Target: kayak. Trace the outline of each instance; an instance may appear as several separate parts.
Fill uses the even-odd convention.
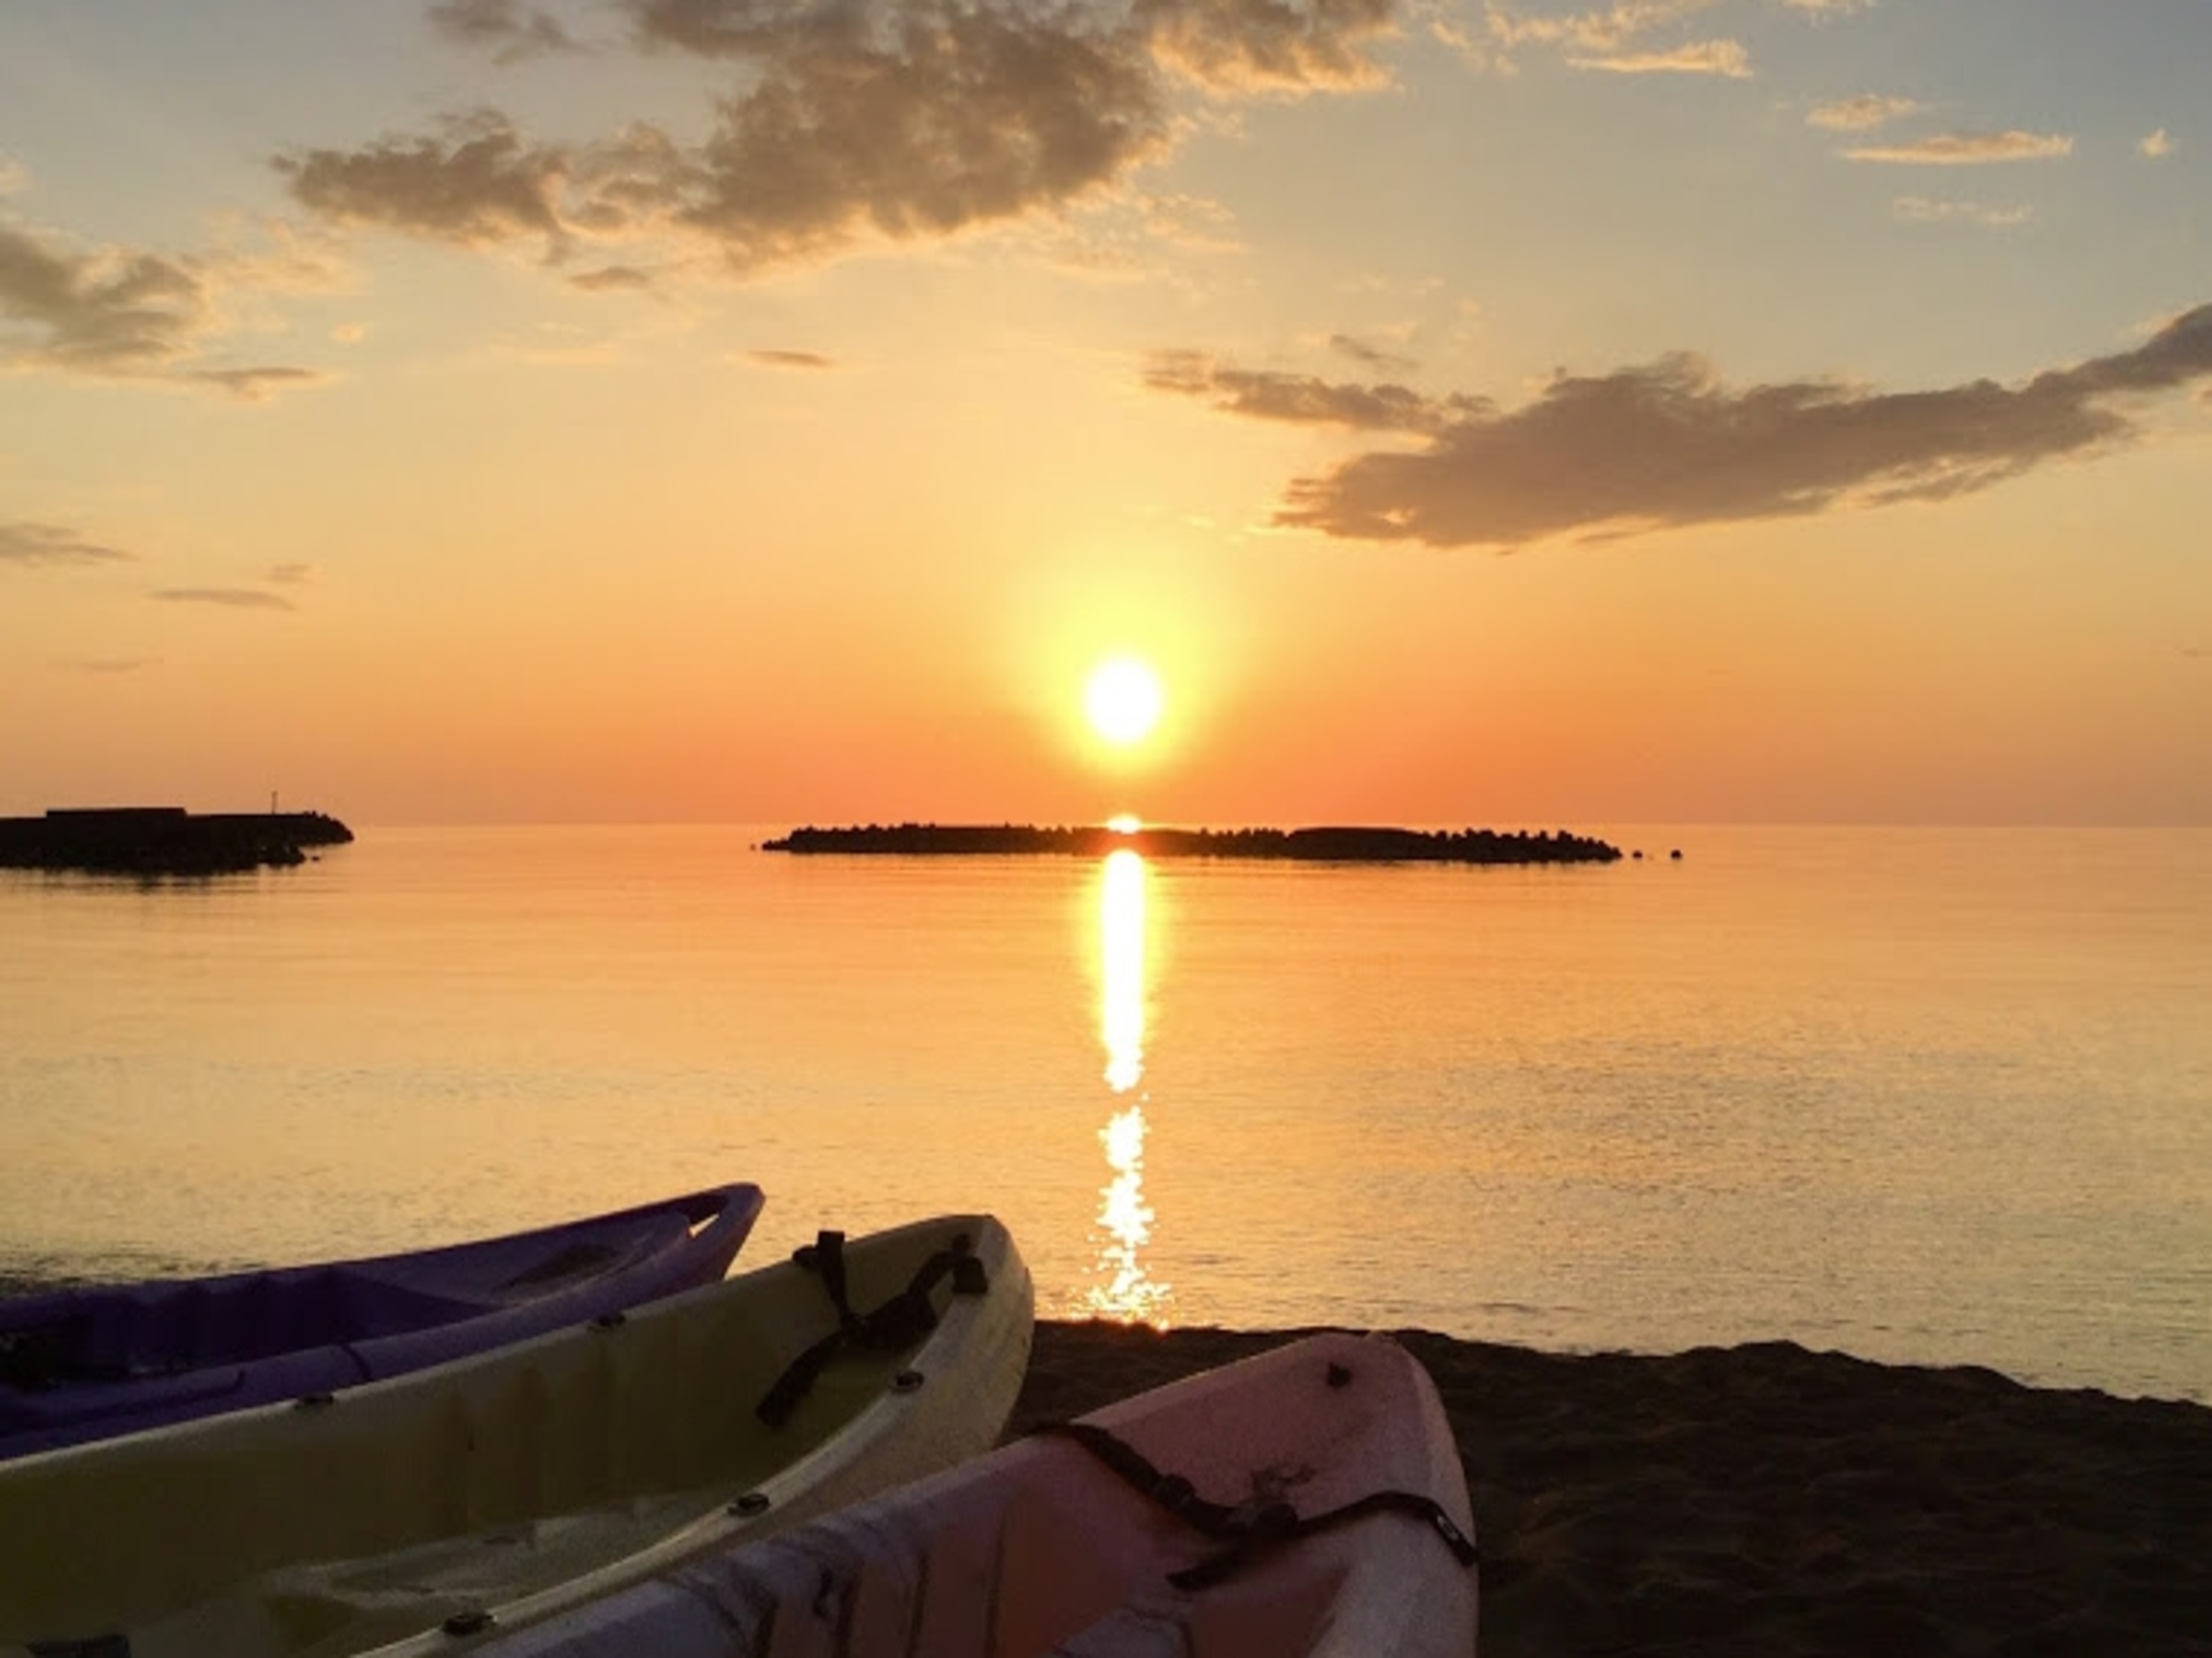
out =
[[[1034,1309],[1029,1272],[1001,1224],[977,1215],[935,1219],[850,1241],[830,1232],[794,1259],[595,1321],[391,1380],[0,1464],[0,1641],[45,1652],[315,1658],[380,1647],[444,1652],[459,1637],[618,1588],[738,1538],[766,1533],[987,1450],[1004,1429],[1027,1363]]]
[[[1456,1450],[1432,1383],[1416,1359],[1388,1338],[1333,1334],[1310,1338],[1138,1397],[806,1526],[707,1554],[649,1582],[522,1629],[477,1636],[468,1658],[604,1658],[623,1653],[695,1658],[837,1654],[839,1658],[915,1658],[990,1654],[999,1658],[1469,1658],[1474,1650],[1478,1592],[1468,1497]]]
[[[0,1460],[397,1376],[721,1278],[758,1216],[764,1199],[757,1185],[734,1184],[550,1227],[420,1252],[188,1279],[56,1291],[0,1303]]]

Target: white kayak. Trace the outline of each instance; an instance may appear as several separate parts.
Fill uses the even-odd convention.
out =
[[[520,1606],[532,1618],[647,1577],[698,1552],[790,1525],[988,1450],[1003,1431],[1026,1366],[1034,1315],[1030,1274],[1004,1228],[988,1217],[939,1218],[848,1242],[832,1233],[796,1259],[603,1320],[391,1381],[0,1464],[0,1647],[122,1658],[320,1658],[371,1650],[446,1652],[473,1629],[495,1627]]]
[[[1468,1494],[1456,1450],[1432,1383],[1414,1357],[1386,1337],[1317,1335],[1157,1390],[776,1537],[704,1555],[653,1581],[471,1647],[468,1658],[1472,1658],[1478,1594]]]

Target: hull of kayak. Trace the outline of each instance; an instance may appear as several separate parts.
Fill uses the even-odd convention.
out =
[[[697,1558],[662,1577],[486,1643],[469,1658],[602,1658],[647,1652],[658,1658],[1468,1658],[1474,1649],[1477,1595],[1468,1496],[1455,1448],[1432,1385],[1415,1359],[1387,1339],[1330,1334],[1303,1340],[1097,1412],[1079,1426],[1103,1430],[1104,1444],[1048,1433],[774,1538]]]
[[[274,1406],[0,1466],[0,1643],[124,1637],[133,1658],[350,1654],[427,1635],[428,1651],[453,1644],[441,1629],[502,1619],[513,1606],[612,1589],[741,1534],[763,1533],[988,1448],[1009,1415],[1028,1357],[1033,1308],[1028,1272],[1002,1227],[986,1217],[951,1217],[854,1241],[841,1251],[850,1308],[911,1303],[919,1282],[926,1313],[869,1342],[837,1339],[843,1322],[820,1269],[786,1262],[580,1327],[312,1402]],[[788,1412],[772,1427],[759,1410],[781,1385]]]
[[[532,1231],[410,1254],[173,1281],[61,1291],[0,1303],[0,1458],[9,1458],[398,1376],[716,1280],[723,1276],[762,1209],[758,1187],[733,1185]]]

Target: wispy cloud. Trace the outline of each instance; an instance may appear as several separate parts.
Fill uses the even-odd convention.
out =
[[[760,366],[774,368],[803,370],[823,370],[836,367],[832,359],[820,354],[803,350],[773,349],[758,349],[745,353],[748,360]]]
[[[1402,387],[1341,386],[1304,377],[1227,367],[1195,353],[1165,354],[1149,361],[1144,379],[1152,388],[1203,398],[1226,412],[1419,437],[1420,447],[1372,452],[1290,484],[1277,521],[1346,538],[1508,548],[1561,535],[1615,534],[1962,496],[2050,462],[2122,446],[2141,435],[2127,401],[2212,380],[2212,304],[2172,319],[2137,349],[2045,372],[2014,388],[1987,380],[1925,392],[1884,392],[1822,380],[1731,388],[1699,358],[1685,354],[1597,376],[1558,376],[1531,402],[1509,412],[1466,395],[1432,399]]]
[[[133,561],[134,556],[119,549],[90,540],[74,530],[50,524],[24,521],[0,522],[0,566],[82,565]]]
[[[1912,165],[1979,165],[2066,157],[2072,154],[2075,141],[2071,136],[2010,130],[1993,132],[1953,131],[1899,143],[1855,147],[1841,152],[1850,160],[1874,162]]]
[[[1689,43],[1668,50],[1570,58],[1569,62],[1575,68],[1625,74],[1676,73],[1705,75],[1738,79],[1751,77],[1752,72],[1747,51],[1738,41],[1723,39]]]
[[[262,589],[221,586],[191,586],[155,590],[149,596],[158,601],[240,609],[291,610],[296,608],[289,599]]]
[[[295,561],[270,566],[264,574],[264,579],[274,584],[284,586],[303,585],[311,580],[314,574],[314,567],[309,562]]]
[[[1486,21],[1491,36],[1502,46],[1543,46],[1589,53],[1615,52],[1644,36],[1708,9],[1718,0],[1619,0],[1610,7],[1571,14],[1526,15],[1498,0],[1491,0],[1486,9]]]
[[[570,275],[567,280],[574,287],[586,291],[649,290],[654,287],[656,279],[653,272],[636,266],[617,264]]]
[[[1154,353],[1143,371],[1144,383],[1151,389],[1205,397],[1224,412],[1300,423],[1334,424],[1354,429],[1436,434],[1446,429],[1455,418],[1478,414],[1489,407],[1479,400],[1460,398],[1433,399],[1399,384],[1347,385],[1273,371],[1237,369],[1194,350]]]
[[[1723,0],[1617,0],[1610,5],[1565,12],[1530,12],[1505,0],[1486,0],[1479,33],[1448,18],[1431,21],[1431,33],[1480,64],[1510,70],[1516,65],[1510,54],[1525,48],[1556,52],[1575,68],[1626,74],[1677,72],[1745,79],[1752,74],[1749,56],[1741,42],[1729,37],[1664,45],[1654,39],[1721,5]],[[1858,0],[1778,0],[1784,8],[1818,21],[1860,9]]]
[[[180,384],[214,388],[246,402],[266,402],[281,392],[326,383],[330,377],[322,372],[292,367],[269,367],[249,368],[198,369],[180,371],[170,378]]]
[[[833,0],[614,0],[637,47],[732,62],[735,82],[703,139],[688,143],[645,121],[581,143],[534,138],[494,109],[451,116],[425,131],[391,134],[356,147],[299,149],[275,159],[295,200],[327,222],[471,247],[533,243],[557,264],[591,246],[706,244],[718,269],[737,276],[830,258],[862,246],[939,239],[1054,211],[1122,185],[1137,167],[1167,153],[1180,130],[1169,113],[1172,85],[1193,83],[1216,100],[1367,87],[1386,79],[1370,49],[1395,29],[1395,0],[1133,0],[1121,9],[1030,6],[1016,0],[916,0],[884,9]],[[445,11],[447,25],[501,38],[530,15],[518,7],[473,4]],[[611,263],[578,280],[586,286],[635,285],[638,264]]]
[[[148,657],[110,658],[58,658],[52,659],[51,665],[58,671],[90,676],[118,676],[139,671],[155,665],[159,659]]]
[[[1996,206],[1983,203],[1909,196],[1898,198],[1893,205],[1897,217],[1908,222],[1928,223],[1963,222],[1987,228],[2008,228],[2028,222],[2033,210],[2025,205]]]
[[[550,53],[574,53],[584,49],[559,19],[542,8],[526,7],[516,0],[437,0],[427,15],[433,28],[458,44],[489,52],[498,62],[510,64]]]
[[[2136,148],[2139,154],[2146,159],[2155,160],[2162,159],[2171,155],[2176,147],[2166,129],[2160,128],[2148,134],[2138,142]]]
[[[1807,125],[1830,131],[1856,131],[1870,130],[1919,112],[1921,104],[1905,97],[1866,94],[1819,105],[1807,112]]]
[[[1338,333],[1328,337],[1328,345],[1332,351],[1370,367],[1401,372],[1409,371],[1419,366],[1413,359],[1348,334]]]

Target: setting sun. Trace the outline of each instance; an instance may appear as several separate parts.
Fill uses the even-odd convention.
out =
[[[1135,743],[1152,732],[1165,707],[1164,691],[1157,673],[1145,662],[1127,658],[1117,658],[1101,664],[1091,674],[1086,685],[1085,706],[1091,725],[1101,738],[1119,746]]]

